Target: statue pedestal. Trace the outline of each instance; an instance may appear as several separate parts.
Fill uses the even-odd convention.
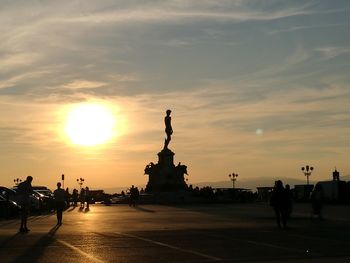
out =
[[[179,164],[176,167],[174,164],[174,155],[176,154],[169,149],[167,148],[158,153],[158,164],[151,163],[145,167],[145,174],[149,174],[149,179],[148,183],[146,187],[146,192],[158,192],[175,191],[179,191],[187,189],[187,185],[185,182],[184,175],[187,174],[187,166]]]
[[[171,168],[175,167],[174,164],[174,155],[176,154],[169,149],[163,149],[162,151],[158,153],[158,165],[159,163],[160,167],[167,168]]]

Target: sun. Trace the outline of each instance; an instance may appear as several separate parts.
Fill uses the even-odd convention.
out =
[[[85,104],[80,104],[72,108],[68,114],[65,126],[65,131],[68,136],[73,144],[85,146],[94,146],[106,143],[114,137],[116,133],[115,129],[116,127],[116,120],[111,110],[107,107],[103,105],[97,104],[91,104],[87,103]]]

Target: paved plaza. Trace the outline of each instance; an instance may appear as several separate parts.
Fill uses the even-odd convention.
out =
[[[103,206],[105,205],[92,205],[87,212],[72,208],[65,212],[62,226],[55,227],[56,220],[55,215],[32,216],[28,225],[31,230],[27,235],[18,233],[18,220],[0,221],[0,262],[139,262],[301,262],[350,262],[350,215],[348,206],[328,206],[325,210],[325,220],[310,219],[310,209],[308,205],[297,205],[288,229],[282,230],[276,227],[272,211],[266,204],[244,204],[214,205],[163,206],[155,205],[143,205],[135,208],[124,205]]]

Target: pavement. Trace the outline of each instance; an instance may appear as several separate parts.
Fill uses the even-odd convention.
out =
[[[26,234],[18,233],[19,220],[0,221],[0,262],[95,262],[99,263],[106,262],[296,262],[300,263],[309,262],[350,262],[350,206],[327,206],[324,212],[325,220],[310,219],[310,205],[296,205],[288,229],[278,229],[274,220],[272,209],[266,204],[213,204],[209,205],[164,206],[156,205],[144,205],[133,208],[126,205],[91,205],[89,211],[83,211],[78,208],[70,208],[64,213],[62,226],[56,226],[55,215],[32,216],[27,226],[32,230]]]

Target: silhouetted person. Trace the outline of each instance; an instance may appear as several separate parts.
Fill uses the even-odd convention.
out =
[[[279,180],[275,182],[275,184],[270,201],[270,204],[274,209],[276,217],[276,221],[279,228],[281,228],[281,221],[284,228],[286,228],[287,222],[287,205],[286,194],[282,181]]]
[[[80,196],[80,209],[84,209],[85,203],[85,189],[83,188],[81,188],[80,194],[79,198]]]
[[[139,199],[140,193],[138,187],[135,187],[134,192],[134,196],[133,200],[134,200],[133,206],[135,207],[137,204]]]
[[[32,186],[31,184],[33,180],[33,176],[28,176],[25,181],[19,184],[17,190],[18,198],[18,202],[21,207],[21,223],[19,231],[22,233],[25,233],[30,231],[27,227],[27,220],[29,215],[31,203],[31,199],[30,197],[33,192]]]
[[[129,206],[134,206],[135,208],[136,204],[136,200],[138,196],[139,193],[137,188],[133,187],[135,186],[133,184],[131,188],[130,187],[129,198]]]
[[[321,220],[323,219],[322,208],[323,210],[324,198],[324,193],[323,188],[321,184],[316,184],[315,188],[312,193],[311,196],[312,207],[313,211],[313,215],[317,215]]]
[[[89,192],[89,187],[86,187],[85,190],[85,198],[86,206],[86,210],[89,210],[89,206],[91,199],[90,190]]]
[[[71,196],[69,192],[69,188],[67,187],[65,191],[66,205],[68,207],[70,207],[70,198]]]
[[[164,149],[167,149],[168,147],[168,145],[171,140],[171,135],[173,134],[173,130],[171,124],[171,120],[170,113],[171,115],[171,110],[168,109],[166,112],[166,115],[164,119],[165,125],[165,132],[167,136],[164,143]]]
[[[287,219],[289,219],[291,215],[293,208],[293,193],[291,189],[290,190],[290,185],[288,184],[287,183],[285,187],[286,203],[286,211]]]
[[[77,205],[78,199],[78,190],[76,189],[74,189],[72,193],[72,199],[74,207],[78,206]]]
[[[55,204],[57,216],[57,225],[61,225],[62,223],[63,211],[65,207],[66,196],[66,192],[65,190],[61,188],[61,184],[59,181],[57,184],[57,188],[54,192],[53,195],[54,193]]]

